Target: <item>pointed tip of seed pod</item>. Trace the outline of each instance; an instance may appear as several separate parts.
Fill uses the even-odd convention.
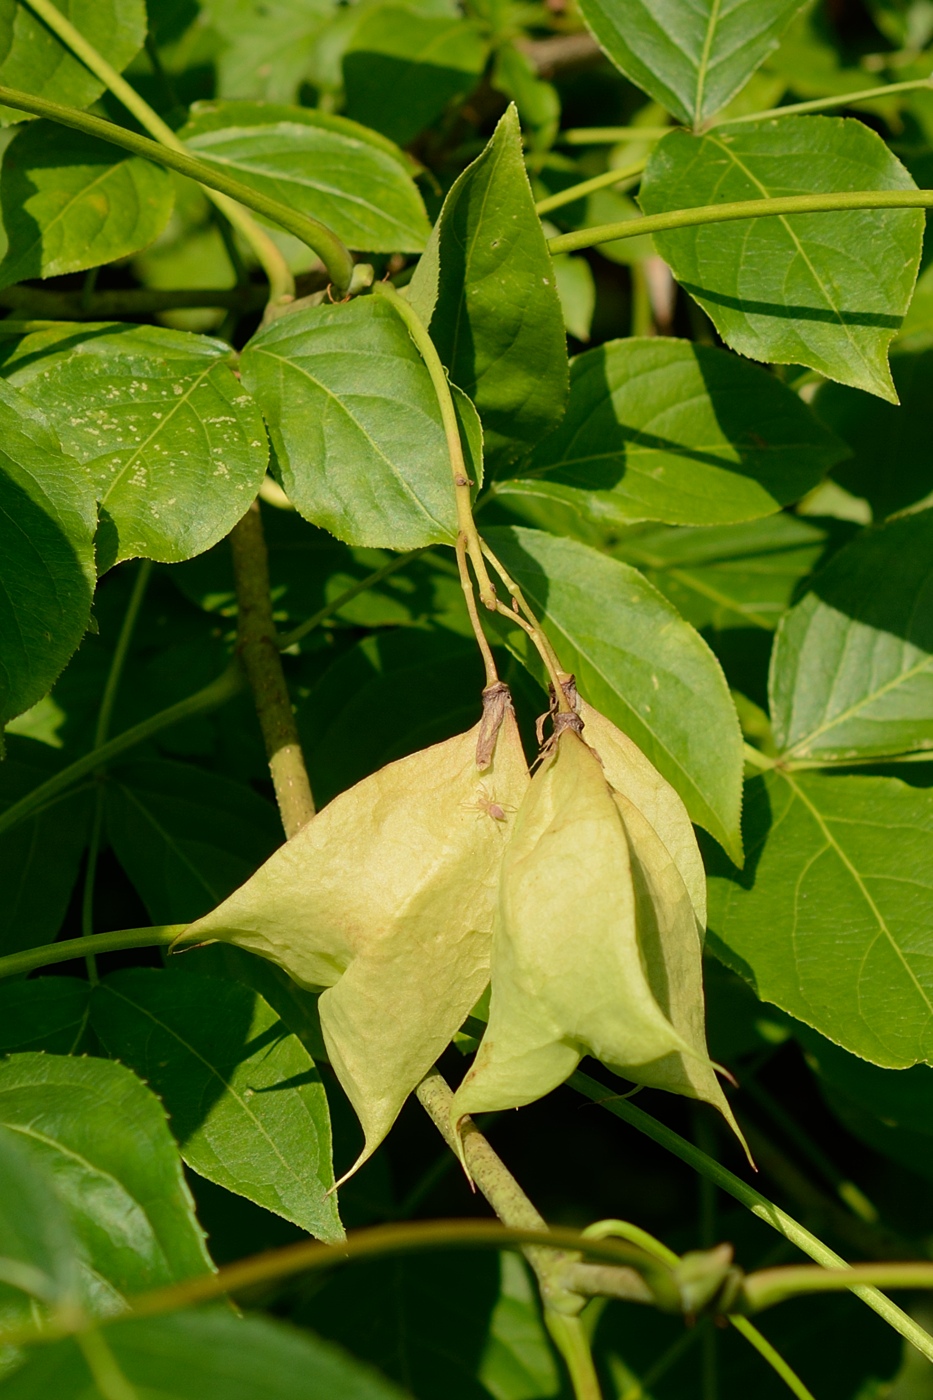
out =
[[[334,1184],[325,1194],[325,1198],[334,1194],[355,1175],[362,1166],[369,1160],[379,1143],[367,1143],[354,1163]]]

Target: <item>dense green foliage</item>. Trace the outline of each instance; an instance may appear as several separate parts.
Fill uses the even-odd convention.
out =
[[[933,1011],[933,278],[923,210],[933,206],[933,4],[909,0],[0,0],[0,1296],[1,1400],[407,1400],[932,1400],[933,1384]],[[861,1264],[857,1282],[788,1268]]]

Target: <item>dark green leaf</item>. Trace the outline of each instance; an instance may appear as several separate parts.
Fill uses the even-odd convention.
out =
[[[36,1168],[36,1163],[7,1128],[0,1127],[0,1324],[13,1327],[27,1321],[35,1303],[74,1305],[77,1279],[77,1248],[67,1216],[56,1196],[54,1179],[51,1174]]]
[[[518,528],[488,530],[485,536],[542,621],[565,669],[575,673],[582,696],[629,735],[682,796],[693,821],[707,829],[736,859],[741,859],[740,823],[742,743],[737,717],[718,663],[701,638],[638,571],[574,541]],[[509,639],[523,658],[531,655],[523,633]]]
[[[158,1100],[125,1067],[102,1060],[19,1053],[0,1062],[0,1124],[10,1129],[36,1166],[51,1173],[81,1249],[81,1293],[86,1304],[98,1315],[116,1311],[126,1295],[203,1274],[210,1266],[181,1171],[181,1165]]]
[[[101,95],[105,86],[52,32],[27,6],[15,0],[0,0],[0,83],[71,106],[87,107]],[[59,0],[58,6],[80,32],[112,66],[121,71],[139,51],[146,37],[147,22],[145,0]],[[24,113],[1,108],[4,122],[25,120]]]
[[[656,235],[657,250],[670,264],[676,277],[707,312],[728,345],[753,359],[807,365],[828,377],[896,402],[886,351],[909,305],[919,263],[924,222],[922,211],[892,209],[774,217],[690,228]],[[675,131],[656,147],[641,187],[640,203],[647,214],[731,201],[850,190],[915,188],[910,175],[877,134],[858,121],[805,115],[757,123],[698,137]]]
[[[299,107],[242,102],[196,104],[191,121],[180,133],[192,153],[259,191],[327,224],[350,247],[371,252],[420,251],[430,232],[423,205],[400,150],[375,132],[344,118]]]
[[[390,563],[394,556],[387,551],[350,548],[325,531],[312,526],[293,510],[263,509],[264,530],[269,553],[271,584],[276,621],[282,632],[310,618],[356,584]],[[467,623],[455,562],[427,557],[415,559],[343,605],[328,623],[370,627],[417,622],[442,615],[447,626]],[[228,618],[236,616],[236,603],[230,548],[223,542],[209,552],[174,569],[173,581],[199,606]]]
[[[928,951],[933,930],[933,794],[891,779],[783,772],[752,780],[747,789],[744,831],[747,854],[747,871],[739,877],[714,856],[709,923],[711,947],[726,963],[751,981],[761,1000],[770,1001],[860,1057],[889,1068],[903,1068],[933,1058],[933,978]]]
[[[171,1316],[112,1324],[103,1335],[124,1378],[147,1400],[255,1400],[398,1400],[404,1400],[403,1392],[354,1359],[321,1340],[260,1317],[238,1318],[228,1311],[182,1312]],[[113,1400],[113,1389],[101,1390],[89,1374],[88,1365],[77,1345],[70,1339],[36,1349],[21,1368],[5,1384],[5,1400],[37,1400],[39,1396],[57,1400]]]
[[[775,736],[781,750],[793,757],[828,761],[933,748],[933,510],[901,518],[855,539],[815,579],[810,590],[783,621],[775,644],[770,685]]]
[[[91,988],[87,980],[71,977],[45,976],[28,981],[9,981],[0,983],[0,1055],[18,1052],[39,1050],[58,1055],[75,1055],[87,1047]]]
[[[753,523],[696,530],[658,527],[626,532],[612,548],[613,555],[637,565],[695,627],[721,631],[748,627],[774,631],[801,581],[815,568],[843,532],[829,529],[829,524],[782,513]]]
[[[933,396],[933,348],[917,353],[894,353],[891,368],[900,406],[891,406],[846,387],[833,384],[821,384],[813,401],[817,413],[851,448],[851,459],[835,469],[832,476],[855,495],[868,500],[876,521],[921,502],[933,493],[933,463],[929,450],[928,408]]]
[[[79,462],[63,453],[58,440],[39,408],[14,389],[2,383],[0,387],[0,725],[29,708],[46,693],[78,645],[88,623],[95,578],[93,539],[96,521],[92,486]]]
[[[563,420],[521,467],[521,478],[497,484],[496,493],[512,508],[521,496],[555,497],[604,529],[639,520],[660,520],[674,524],[711,525],[748,520],[773,513],[810,490],[846,450],[795,394],[766,372],[712,347],[656,338],[613,341],[581,355],[572,362],[570,400]]]
[[[473,639],[436,631],[401,629],[367,636],[330,668],[297,708],[297,718],[315,794],[322,803],[390,762],[459,733],[477,723],[483,678],[482,665]]]
[[[401,1258],[357,1265],[353,1270],[335,1273],[295,1317],[358,1353],[394,1379],[411,1387],[420,1400],[542,1400],[560,1393],[560,1380],[524,1261],[517,1257],[459,1253]],[[359,1329],[359,1315],[367,1317],[366,1329]]]
[[[49,414],[67,450],[80,460],[95,484],[102,511],[100,568],[137,555],[171,563],[196,555],[226,535],[250,504],[262,480],[269,455],[261,415],[234,375],[230,347],[219,340],[160,328],[113,324],[41,331],[25,338],[5,364],[6,377]]]
[[[383,301],[368,296],[343,305],[314,307],[279,318],[253,338],[242,354],[242,378],[264,410],[286,492],[302,515],[351,544],[407,550],[436,542],[452,543],[456,533],[456,512],[448,453],[435,392],[426,368],[398,314]],[[471,451],[470,476],[481,481],[479,424],[471,404],[459,399]]]
[[[0,835],[0,888],[3,892],[3,915],[0,927],[0,949],[6,954],[53,941],[61,927],[83,855],[93,803],[92,793],[86,788],[64,792],[22,822]],[[7,759],[0,765],[0,810],[13,804],[62,766],[61,760],[42,743],[10,736]]]
[[[427,255],[412,281],[412,301],[425,321],[429,318],[431,335],[453,381],[473,399],[482,419],[487,456],[511,460],[533,445],[564,413],[568,382],[565,334],[555,275],[526,174],[517,114],[510,106],[482,155],[456,180],[447,197]],[[441,273],[437,290],[433,289],[438,257]]]
[[[382,4],[367,12],[357,27],[344,55],[343,66],[348,115],[405,146],[453,102],[461,102],[475,86],[485,63],[486,47],[475,25],[457,16],[429,16],[405,5]]]
[[[0,258],[0,288],[30,278],[46,278],[90,268],[129,256],[147,246],[162,232],[173,210],[173,186],[168,172],[149,161],[117,151],[113,145],[43,120],[21,128],[3,154],[0,181],[4,244]]]
[[[141,1074],[162,1098],[186,1163],[199,1174],[275,1212],[321,1239],[334,1242],[343,1237],[334,1195],[327,1195],[334,1182],[327,1100],[314,1064],[298,1038],[290,1033],[264,999],[239,982],[172,970],[137,969],[109,976],[93,995],[92,1025],[109,1052]]]
[[[853,1134],[874,1148],[929,1180],[933,1173],[933,1074],[927,1065],[918,1065],[906,1070],[882,1069],[850,1054],[815,1033],[801,1029],[798,1033],[810,1068],[816,1073],[820,1087],[832,1109]]]
[[[803,0],[736,0],[722,5],[719,0],[628,0],[579,0],[582,14],[600,45],[622,72],[683,122],[698,127],[727,104],[779,42],[779,37],[801,5]]]
[[[296,97],[298,87],[311,68],[321,31],[333,14],[333,0],[205,0],[203,11],[225,42],[218,64],[219,93],[224,97],[256,99],[273,102],[289,102]]]
[[[116,768],[108,777],[104,796],[107,830],[114,851],[135,885],[155,923],[189,922],[209,911],[251,875],[281,841],[281,829],[273,808],[246,786],[189,765],[160,760],[142,760]]]

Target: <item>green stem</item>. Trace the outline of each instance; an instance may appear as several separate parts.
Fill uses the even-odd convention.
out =
[[[630,1102],[610,1092],[607,1087],[578,1071],[567,1080],[570,1086],[617,1117],[627,1122],[705,1176],[826,1269],[846,1269],[845,1261],[790,1215],[672,1130],[663,1125]],[[845,1286],[870,1307],[929,1360],[933,1361],[933,1338],[910,1317],[875,1287],[861,1283],[847,1270]]]
[[[49,801],[87,775],[127,750],[180,721],[218,708],[244,689],[244,677],[238,665],[234,664],[200,691],[153,715],[81,757],[35,788],[0,814],[0,833],[7,831],[46,805]]]
[[[749,1320],[738,1315],[730,1315],[729,1322],[759,1353],[799,1400],[815,1400],[812,1394],[785,1360]]]
[[[104,1337],[96,1328],[89,1328],[76,1334],[76,1343],[83,1356],[96,1388],[103,1400],[139,1400],[139,1393],[125,1376]]]
[[[354,264],[350,253],[331,230],[318,221],[295,211],[285,204],[264,195],[181,149],[166,146],[85,112],[0,85],[0,103],[84,132],[162,165],[251,209],[295,235],[320,257],[337,290],[343,293],[349,284]]]
[[[547,672],[559,709],[565,711],[571,708],[563,688],[562,679],[566,679],[566,673],[562,671],[559,660],[542,626],[527,602],[520,587],[511,577],[486,542],[482,541],[483,553],[493,566],[520,612],[497,601],[496,611],[524,630],[537,650]]]
[[[643,158],[628,165],[608,171],[560,191],[537,202],[534,208],[539,215],[544,215],[556,209],[604,189],[631,180],[642,173],[647,163],[647,158]]]
[[[714,119],[709,129],[755,122],[763,120],[818,112],[842,106],[850,106],[867,101],[885,98],[903,92],[933,87],[933,79],[927,78],[911,80],[792,104],[732,118]]]
[[[604,1400],[593,1360],[591,1347],[584,1325],[579,1317],[571,1317],[546,1309],[545,1320],[548,1331],[566,1365],[573,1389],[575,1400]]]
[[[137,571],[109,670],[98,714],[93,741],[93,748],[99,751],[108,737],[113,709],[133,633],[153,569],[152,560],[142,560]],[[96,873],[102,834],[104,806],[101,781],[104,771],[102,767],[96,774],[98,780],[94,806],[94,813],[85,871],[82,899],[81,930],[84,937],[93,935],[93,914]],[[99,980],[93,954],[87,954],[86,962],[90,983],[95,986]]]
[[[580,146],[631,143],[642,140],[658,140],[670,131],[679,128],[668,126],[645,127],[633,126],[570,128],[559,133],[555,143],[561,145]]]
[[[933,1289],[933,1262],[873,1262],[850,1265],[835,1269],[798,1265],[762,1270],[746,1276],[741,1297],[743,1311],[756,1313],[794,1297],[824,1292],[859,1291],[857,1285],[869,1285],[864,1291],[874,1291],[878,1288],[911,1289]],[[924,1354],[933,1360],[933,1349],[925,1349]]]
[[[170,944],[188,925],[181,924],[127,929],[61,941],[12,954],[0,958],[0,978],[22,975],[39,968],[73,960],[79,957],[129,949],[163,946]]]
[[[775,766],[776,760],[769,757],[753,746],[745,742],[743,746],[744,762],[760,771],[772,770]]]
[[[184,145],[173,130],[62,13],[51,0],[23,0],[29,7],[113,94],[140,124],[160,144],[176,151],[185,151]],[[294,280],[282,254],[270,237],[241,206],[222,194],[208,189],[208,198],[215,203],[251,246],[269,281],[270,302],[274,304],[294,297]]]
[[[583,1232],[589,1238],[605,1238],[609,1236],[625,1239],[640,1246],[673,1269],[680,1263],[679,1256],[646,1231],[626,1221],[610,1219],[597,1222]],[[747,1319],[737,1314],[728,1314],[728,1322],[743,1335],[785,1382],[799,1400],[813,1400],[812,1396],[787,1363],[775,1349]]]
[[[472,515],[471,486],[464,458],[458,420],[447,374],[428,332],[409,303],[388,282],[376,282],[372,288],[373,294],[383,298],[402,319],[426,366],[436,394],[445,434],[454,486],[459,531],[462,536],[479,585],[480,599],[487,608],[494,611],[496,607],[496,593],[485,566],[481,544]]]
[[[933,208],[933,190],[875,190],[811,194],[724,203],[666,212],[570,232],[550,239],[547,246],[552,254],[570,252],[623,238],[635,237],[697,226],[766,217],[865,210]]]

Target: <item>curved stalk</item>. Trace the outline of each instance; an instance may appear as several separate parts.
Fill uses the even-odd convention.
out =
[[[483,553],[493,566],[513,600],[513,608],[509,609],[500,602],[497,606],[497,611],[524,630],[536,648],[548,674],[557,701],[558,709],[565,712],[571,709],[570,702],[565,693],[562,678],[566,678],[556,654],[539,621],[525,599],[519,586],[511,577],[485,541],[482,541]]]
[[[610,1092],[608,1088],[578,1070],[567,1081],[576,1091],[632,1126],[672,1153],[738,1201],[826,1270],[846,1270],[846,1281],[839,1286],[848,1288],[929,1360],[933,1362],[933,1338],[906,1313],[875,1287],[859,1281],[846,1266],[846,1261],[785,1211],[698,1148],[633,1104]]]
[[[245,679],[239,667],[234,663],[206,687],[159,712],[113,738],[97,749],[93,749],[32,790],[0,814],[0,833],[7,831],[48,804],[51,800],[102,765],[166,728],[184,719],[216,709],[244,689]]]
[[[926,1261],[874,1262],[849,1265],[838,1269],[820,1268],[807,1265],[796,1265],[771,1268],[752,1273],[745,1278],[739,1305],[745,1313],[757,1313],[789,1299],[809,1294],[855,1290],[855,1285],[868,1285],[873,1288],[914,1289],[933,1289],[933,1263]]]
[[[788,116],[802,115],[884,98],[897,94],[925,88],[933,88],[933,79],[927,77],[922,79],[909,80],[897,83],[880,85],[873,88],[796,103],[731,118],[714,119],[707,130]]]
[[[50,966],[85,956],[92,956],[113,951],[169,945],[188,925],[182,924],[126,929],[60,941],[0,958],[0,978],[22,975],[38,968]]]
[[[537,202],[534,208],[539,215],[543,215],[586,196],[627,181],[632,180],[643,172],[647,163],[646,157],[625,166],[607,171],[556,193]]]
[[[612,241],[697,226],[767,217],[866,210],[933,208],[933,190],[876,190],[812,194],[730,202],[667,212],[566,233],[550,239],[547,244],[552,254],[570,252]]]
[[[319,221],[296,212],[287,205],[264,195],[181,149],[170,147],[82,111],[0,85],[0,104],[54,121],[123,148],[194,180],[209,190],[218,192],[255,211],[300,239],[320,257],[337,291],[343,293],[349,285],[354,266],[351,254],[333,232]]]
[[[185,147],[175,133],[151,107],[50,0],[23,0],[29,7],[85,65],[159,143],[177,151],[184,151]],[[283,255],[269,236],[244,209],[226,196],[207,190],[208,197],[242,235],[252,248],[269,281],[270,304],[280,303],[294,297],[294,280]]]
[[[388,282],[376,282],[372,288],[372,293],[383,298],[402,319],[429,373],[439,406],[447,444],[454,486],[459,532],[462,536],[479,585],[480,599],[487,608],[495,610],[496,602],[495,590],[486,570],[481,544],[472,514],[471,486],[464,458],[459,426],[447,374],[428,332],[409,303]]]

